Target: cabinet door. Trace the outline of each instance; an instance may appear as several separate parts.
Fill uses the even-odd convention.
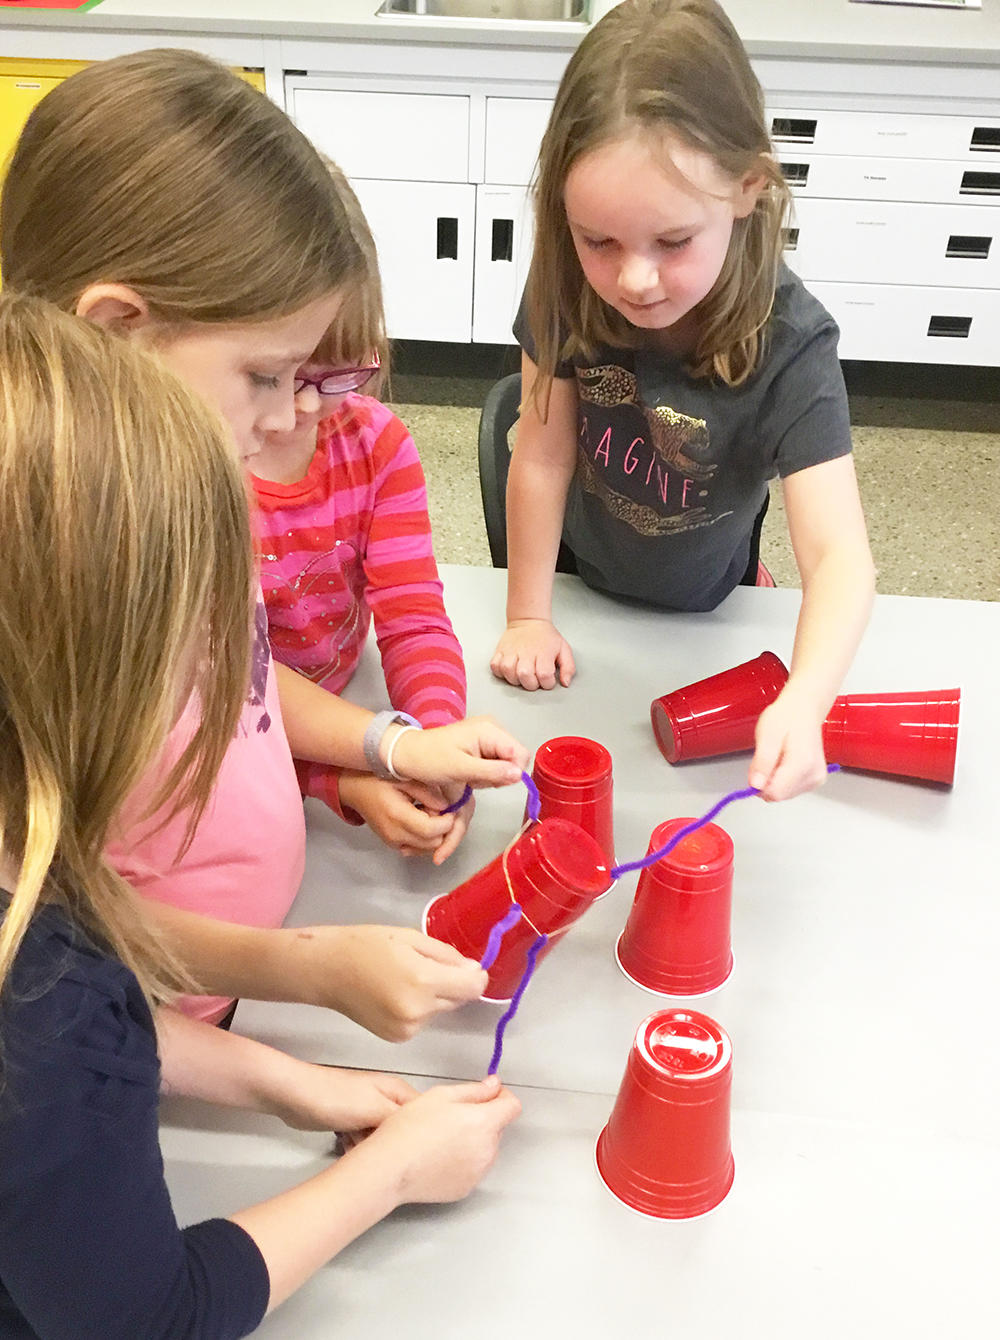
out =
[[[530,265],[533,240],[533,215],[527,187],[496,187],[485,185],[477,189],[475,262],[473,308],[473,342],[510,344],[513,340],[512,325]]]
[[[781,109],[769,106],[767,111],[769,128],[777,156],[784,157],[792,146],[813,147],[817,153],[882,157],[895,156],[919,159],[965,159],[970,162],[982,161],[986,166],[1000,158],[1000,119],[923,113],[909,114],[875,111]]]
[[[806,280],[901,284],[1000,289],[1000,209],[978,205],[960,206],[798,199],[795,204],[793,228],[797,235],[795,248],[786,252],[787,263]]]
[[[475,200],[475,186],[464,184],[355,180],[351,181],[371,228],[377,246],[385,298],[388,330],[390,338],[469,342],[471,337]]]
[[[470,100],[468,96],[355,91],[305,87],[291,83],[286,85],[289,111],[299,128],[351,178],[438,182],[468,182],[469,176]]]
[[[971,290],[892,285],[810,282],[808,288],[836,318],[841,331],[839,357],[860,360],[991,366],[1000,363],[1000,304],[995,293]]]
[[[62,82],[62,77],[0,74],[0,171],[16,145],[23,126],[34,107],[52,89]]]
[[[554,104],[550,99],[536,99],[489,97],[486,104],[486,132],[485,179],[488,184],[526,185],[532,180],[542,139]]]

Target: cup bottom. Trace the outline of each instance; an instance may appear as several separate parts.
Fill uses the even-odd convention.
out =
[[[727,984],[732,974],[735,963],[735,958],[731,951],[731,960],[729,969],[724,978],[714,986],[705,990],[697,992],[680,992],[664,991],[648,986],[631,975],[623,966],[619,954],[619,946],[624,934],[624,930],[615,945],[614,951],[616,963],[620,971],[631,983],[647,993],[662,999],[686,1001],[703,999],[714,994]]]
[[[702,1219],[714,1213],[721,1205],[728,1195],[733,1183],[735,1167],[731,1151],[730,1154],[730,1169],[725,1188],[717,1201],[705,1209],[690,1213],[681,1214],[673,1213],[657,1213],[639,1208],[631,1204],[616,1191],[605,1178],[600,1166],[599,1151],[602,1140],[607,1130],[607,1125],[600,1133],[594,1147],[594,1161],[599,1180],[612,1197],[621,1205],[632,1213],[645,1219],[660,1222],[667,1220],[677,1222],[687,1220]]]

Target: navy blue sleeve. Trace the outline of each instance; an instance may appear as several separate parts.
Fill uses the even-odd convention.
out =
[[[72,970],[36,1000],[17,1000],[3,1010],[3,1092],[0,1098],[0,1334],[55,1340],[236,1340],[257,1328],[266,1311],[270,1292],[266,1265],[254,1241],[238,1226],[221,1218],[180,1230],[171,1206],[158,1141],[159,1066],[151,1020],[134,978],[113,961],[93,955],[94,971],[76,956]]]

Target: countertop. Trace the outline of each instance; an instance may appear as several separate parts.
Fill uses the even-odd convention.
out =
[[[586,27],[582,24],[418,18],[377,18],[374,14],[380,0],[283,0],[240,0],[239,6],[213,0],[105,0],[95,9],[81,13],[25,7],[0,8],[0,27],[203,33],[362,41],[562,48],[571,50]],[[956,10],[922,6],[857,3],[852,0],[813,0],[805,5],[791,0],[730,0],[726,7],[751,55],[875,61],[904,61],[1000,66],[1000,0],[983,0],[982,10]],[[597,19],[612,7],[608,0],[592,0],[592,13]]]

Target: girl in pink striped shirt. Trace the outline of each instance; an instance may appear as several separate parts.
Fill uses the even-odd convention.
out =
[[[412,438],[403,424],[377,400],[356,392],[379,385],[386,346],[381,290],[374,242],[359,205],[342,172],[329,165],[357,243],[367,258],[366,272],[341,297],[335,321],[296,381],[296,423],[292,432],[272,433],[252,463],[262,580],[273,656],[333,693],[341,693],[356,669],[373,617],[390,703],[431,728],[463,719],[466,706],[466,678],[461,649],[445,610],[432,546],[424,476]],[[404,852],[432,851],[438,864],[450,854],[465,831],[473,802],[469,801],[460,821],[438,812],[448,803],[441,794],[419,783],[390,781],[315,763],[296,764],[302,793],[321,799],[350,823],[368,822],[384,841]]]

